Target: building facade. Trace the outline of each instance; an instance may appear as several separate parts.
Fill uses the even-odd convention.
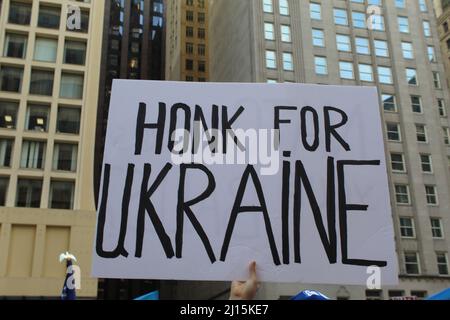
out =
[[[60,297],[66,270],[64,263],[59,263],[59,254],[68,251],[76,256],[81,272],[81,289],[76,293],[82,297],[95,297],[97,293],[97,280],[90,278],[93,236],[96,217],[93,192],[94,150],[102,33],[103,29],[104,1],[34,0],[21,1],[3,0],[0,4],[0,208],[0,298],[5,297]]]
[[[209,1],[205,0],[167,0],[167,19],[166,66],[166,79],[169,80],[206,82],[209,78],[209,52],[208,25],[209,17],[208,13]]]
[[[436,15],[438,19],[438,29],[440,38],[441,46],[441,50],[443,57],[443,62],[445,66],[446,70],[447,84],[448,86],[450,83],[450,31],[449,27],[450,21],[450,1],[435,0],[435,9]]]
[[[210,81],[227,82],[284,82],[376,86],[379,92],[380,111],[384,123],[386,158],[389,168],[389,179],[399,267],[400,286],[373,290],[357,286],[323,286],[300,284],[266,284],[258,293],[259,298],[277,299],[292,295],[303,289],[318,289],[332,298],[345,299],[387,299],[397,296],[413,295],[422,297],[450,286],[449,267],[450,229],[450,177],[449,173],[450,147],[448,110],[449,94],[443,61],[449,58],[441,55],[437,23],[432,1],[428,0],[311,0],[212,0],[210,4]]]

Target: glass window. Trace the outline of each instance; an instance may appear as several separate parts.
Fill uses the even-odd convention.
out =
[[[269,13],[273,13],[273,4],[272,0],[263,0],[263,8],[264,12]]]
[[[358,28],[366,29],[367,28],[366,23],[366,14],[362,12],[352,12],[352,15],[353,27]]]
[[[370,22],[368,22],[370,29],[376,31],[384,31],[385,29],[384,17],[381,15],[372,15],[370,18]]]
[[[316,56],[314,60],[315,62],[315,70],[316,74],[321,75],[326,75],[328,74],[327,61],[326,57],[318,57]]]
[[[398,19],[398,23],[399,31],[402,33],[409,33],[409,22],[408,17],[403,17],[399,16]]]
[[[74,172],[77,170],[77,160],[78,146],[75,144],[59,143],[55,143],[54,149],[53,162],[53,170],[65,171],[69,171]]]
[[[279,0],[279,11],[281,15],[289,15],[289,5],[287,0]]]
[[[380,57],[389,57],[389,54],[388,45],[387,41],[381,40],[374,40],[375,54]]]
[[[414,222],[412,218],[406,217],[400,217],[400,225],[401,237],[406,238],[415,238],[415,233]]]
[[[370,55],[370,51],[369,42],[367,38],[356,37],[355,39],[356,51],[359,54]]]
[[[11,158],[14,140],[10,139],[0,138],[0,166],[1,168],[10,167],[11,165]]]
[[[187,26],[186,29],[186,37],[193,37],[194,31],[193,32],[193,27],[191,27]]]
[[[428,58],[430,62],[436,62],[436,58],[435,51],[433,46],[428,46],[427,48]]]
[[[448,264],[447,254],[445,253],[436,253],[437,259],[438,271],[440,275],[449,275]]]
[[[319,47],[324,47],[325,45],[324,34],[323,30],[316,29],[312,29],[312,31],[313,45]]]
[[[41,141],[32,141],[24,140],[22,144],[21,164],[21,168],[38,169],[43,169],[44,167],[45,161],[46,143]]]
[[[89,29],[89,11],[81,10],[81,22],[79,26],[71,26],[70,24],[66,24],[66,27],[68,31],[76,32],[80,32],[87,33]],[[68,19],[70,19],[70,15],[74,14],[73,13],[69,11],[68,14]]]
[[[41,5],[39,11],[38,23],[38,27],[49,28],[59,29],[60,23],[60,17],[61,9],[60,7],[56,7],[46,6]]]
[[[337,47],[338,51],[351,52],[351,48],[350,37],[346,35],[342,35],[338,34],[336,36]]]
[[[405,0],[395,0],[395,6],[398,8],[405,8]]]
[[[32,5],[30,3],[16,2],[11,2],[10,4],[9,15],[9,23],[25,25],[29,25],[30,24],[31,14]]]
[[[69,64],[83,65],[85,64],[86,52],[86,44],[85,42],[75,41],[70,41],[66,40],[65,44],[64,53],[64,63]]]
[[[373,82],[373,73],[372,66],[370,65],[363,64],[359,64],[359,72],[360,80],[363,81],[369,82]]]
[[[33,69],[31,75],[30,90],[30,94],[41,95],[52,96],[53,91],[54,73],[55,72],[51,71],[37,70]]]
[[[430,218],[431,227],[432,233],[433,238],[437,239],[441,239],[444,238],[443,230],[442,225],[442,219],[440,218]]]
[[[417,113],[422,113],[421,97],[419,96],[411,96],[411,102],[412,112]]]
[[[432,173],[433,171],[432,160],[431,155],[421,154],[420,156],[422,172],[427,173]]]
[[[395,123],[387,123],[386,127],[387,129],[387,134],[388,140],[393,141],[401,141],[401,138],[399,124]]]
[[[80,123],[81,109],[77,108],[67,107],[59,107],[58,111],[57,128],[57,132],[60,133],[75,134],[79,134]]]
[[[6,202],[7,192],[8,192],[9,178],[4,177],[0,177],[0,206],[5,206]]]
[[[56,39],[40,38],[36,38],[34,57],[34,60],[39,61],[50,62],[54,62],[56,61],[57,49],[58,43]]]
[[[446,109],[445,101],[442,99],[437,99],[438,105],[439,115],[442,117],[446,117],[447,114]]]
[[[32,130],[36,131],[47,132],[48,130],[49,114],[49,107],[40,105],[29,105],[27,110],[26,121],[26,130]]]
[[[60,98],[77,99],[82,99],[83,93],[83,85],[84,79],[83,75],[71,74],[66,73],[62,73],[61,81],[60,94]]]
[[[291,42],[291,31],[290,26],[286,25],[282,25],[281,28],[281,40],[284,42]]]
[[[38,208],[40,207],[42,187],[42,182],[43,181],[39,180],[19,179],[17,185],[16,207],[25,207]]]
[[[390,94],[383,94],[382,96],[383,108],[385,111],[390,112],[395,112],[397,111],[396,100],[394,95]]]
[[[265,37],[266,40],[275,40],[274,28],[274,24],[272,23],[266,23],[268,22],[264,23]]]
[[[333,10],[334,14],[334,21],[336,25],[343,25],[347,26],[348,24],[348,22],[347,11],[343,9],[338,9],[334,8]]]
[[[339,61],[340,77],[343,79],[354,79],[353,63],[349,62],[345,62],[341,61],[340,63]]]
[[[198,61],[198,71],[201,72],[206,72],[206,65],[205,61]]]
[[[410,188],[406,185],[395,185],[395,190],[396,202],[399,204],[410,204],[409,189]]]
[[[445,127],[441,128],[443,129],[443,133],[444,141],[445,145],[450,145],[450,139],[449,132],[449,128]]]
[[[283,53],[283,69],[286,71],[292,71],[294,70],[293,65],[293,58],[292,53]]]
[[[23,68],[14,67],[6,66],[2,66],[0,70],[0,79],[1,89],[2,91],[15,92],[20,92],[21,90],[22,81],[23,73]]]
[[[395,153],[391,153],[391,167],[393,171],[400,172],[405,172],[405,166],[403,154]]]
[[[19,107],[19,103],[15,102],[5,101],[0,101],[0,128],[9,129],[16,129],[17,113]]]
[[[321,5],[317,3],[310,3],[310,18],[314,20],[321,20]]]
[[[403,57],[406,59],[414,59],[414,54],[413,50],[412,43],[406,42],[402,42],[401,47],[402,45],[402,49]]]
[[[383,84],[393,84],[392,73],[391,68],[387,67],[383,67],[379,66],[378,68],[378,72],[379,82]]]
[[[266,50],[266,67],[272,69],[276,69],[277,65],[276,60],[276,54],[274,51]]]
[[[27,36],[19,34],[7,33],[5,38],[5,42],[3,55],[6,57],[18,58],[22,59],[26,57],[27,44],[27,40],[28,40]]]
[[[405,270],[407,274],[420,274],[419,264],[418,259],[418,254],[415,252],[406,252],[404,253],[405,265]]]
[[[50,208],[57,209],[66,209],[68,210],[73,209],[74,187],[74,182],[56,181],[51,181],[49,203]]]
[[[427,203],[429,205],[436,205],[438,204],[438,200],[437,195],[436,186],[426,185],[425,187]]]
[[[427,37],[431,37],[431,27],[429,22],[427,21],[423,21],[423,25],[424,35]]]
[[[406,72],[407,83],[411,85],[418,85],[418,81],[417,76],[416,69],[408,68],[407,67]]]
[[[427,141],[427,134],[425,125],[416,124],[416,131],[417,141],[420,142],[426,143]]]
[[[434,86],[436,89],[440,89],[442,88],[441,85],[440,76],[438,72],[433,71],[433,80]]]
[[[427,9],[426,0],[419,0],[419,7],[421,12],[427,12]]]

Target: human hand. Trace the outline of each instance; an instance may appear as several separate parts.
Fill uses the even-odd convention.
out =
[[[245,281],[233,281],[231,286],[230,295],[230,300],[252,300],[255,296],[258,289],[260,285],[257,278],[256,271],[256,262],[254,261],[250,263],[249,269],[250,275],[249,280]]]

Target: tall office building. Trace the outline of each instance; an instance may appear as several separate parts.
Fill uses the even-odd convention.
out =
[[[440,38],[441,46],[441,51],[443,56],[442,59],[446,69],[447,81],[448,86],[450,83],[450,26],[449,28],[450,20],[450,0],[434,0],[435,8],[436,15],[438,19],[438,29]]]
[[[450,146],[448,110],[449,94],[443,62],[441,53],[433,2],[429,0],[398,0],[394,1],[372,0],[294,0],[212,0],[210,6],[210,81],[262,82],[288,82],[376,86],[379,92],[381,113],[384,124],[385,140],[389,177],[399,268],[400,285],[372,291],[360,286],[317,286],[302,284],[267,284],[260,290],[259,297],[272,299],[292,295],[305,288],[318,289],[332,298],[345,299],[387,299],[395,296],[412,295],[422,297],[450,286],[448,255],[450,244],[450,179],[449,172]],[[368,5],[373,5],[370,11],[376,15],[366,16]]]
[[[167,39],[166,46],[166,80],[193,81],[203,82],[208,81],[209,75],[208,42],[208,13],[209,1],[205,0],[167,0],[167,31],[166,35]]]
[[[93,237],[96,214],[93,194],[94,148],[102,33],[103,27],[104,1],[34,0],[21,1],[3,0],[0,4],[0,233],[0,297],[60,297],[66,271],[65,264],[59,262],[59,254],[68,250],[76,256],[81,270],[81,289],[76,293],[82,297],[95,297],[97,293],[97,281],[90,276]]]
[[[103,49],[101,62],[100,91],[97,122],[95,165],[94,179],[95,183],[95,196],[97,201],[100,181],[100,177],[107,126],[108,113],[113,79],[136,79],[159,80],[164,79],[164,31],[164,0],[109,0],[104,2],[105,8],[105,18],[103,24]],[[130,299],[154,289],[157,284],[151,281],[121,280],[114,280],[108,279],[99,281],[99,299]]]

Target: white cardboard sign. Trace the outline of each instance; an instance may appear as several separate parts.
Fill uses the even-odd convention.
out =
[[[104,278],[202,280],[242,280],[248,278],[248,264],[255,259],[260,281],[365,285],[373,266],[378,266],[383,286],[398,283],[397,268],[382,128],[376,88],[293,84],[228,84],[114,80],[108,122],[93,262],[93,276]]]

